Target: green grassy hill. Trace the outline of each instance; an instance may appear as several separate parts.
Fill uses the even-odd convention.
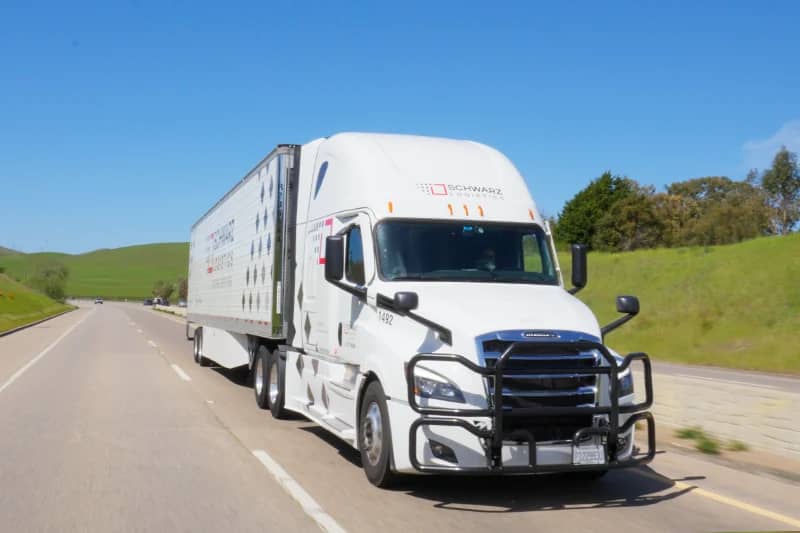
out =
[[[578,295],[596,313],[602,325],[619,316],[615,311],[615,295],[630,294],[640,297],[641,306],[640,315],[607,336],[608,345],[622,352],[645,351],[655,359],[800,374],[800,233],[789,236],[762,238],[726,246],[647,250],[619,254],[591,253],[588,258],[589,283]],[[559,255],[565,281],[570,279],[570,260],[568,252]]]
[[[0,273],[0,332],[4,331],[48,317],[71,308],[71,306],[56,302],[39,293],[28,288]]]
[[[186,276],[188,265],[188,243],[159,243],[96,251],[77,255],[54,253],[15,254],[0,257],[0,267],[5,267],[7,275],[24,281],[34,271],[36,263],[56,260],[67,266],[70,272],[65,293],[71,297],[87,297],[102,296],[106,298],[143,298],[151,295],[153,284],[158,280],[173,281],[182,276]]]
[[[17,254],[18,252],[14,250],[0,246],[0,256]]]

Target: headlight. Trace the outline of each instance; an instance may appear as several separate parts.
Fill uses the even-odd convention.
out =
[[[452,384],[418,376],[415,376],[415,392],[419,397],[462,403],[466,403],[463,394],[457,386]]]
[[[634,393],[634,385],[632,372],[628,368],[618,379],[618,396],[621,397],[630,395]]]

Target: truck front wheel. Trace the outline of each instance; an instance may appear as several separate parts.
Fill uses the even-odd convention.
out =
[[[367,387],[361,400],[358,440],[362,463],[367,478],[373,485],[384,488],[389,487],[396,479],[398,475],[391,470],[392,444],[388,413],[385,395],[379,382],[373,380]]]

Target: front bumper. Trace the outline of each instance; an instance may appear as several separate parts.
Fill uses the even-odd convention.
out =
[[[406,364],[406,378],[409,407],[422,416],[412,421],[409,427],[408,452],[411,466],[418,472],[480,475],[517,474],[602,470],[641,465],[649,462],[655,457],[655,422],[649,410],[653,401],[651,363],[645,353],[631,353],[620,362],[600,343],[585,340],[567,341],[536,340],[512,343],[502,354],[493,368],[480,366],[459,355],[417,354]],[[517,351],[531,344],[545,342],[553,349],[580,350],[597,350],[607,365],[583,369],[544,368],[538,372],[544,375],[609,375],[609,406],[550,407],[512,407],[503,404],[503,369]],[[419,405],[414,389],[415,366],[424,361],[455,362],[484,377],[493,379],[494,390],[487,409],[432,407]],[[483,454],[482,466],[465,466],[461,464],[445,464],[441,461],[420,462],[418,451],[418,433],[434,427],[446,431],[456,429],[468,432],[479,440]],[[589,415],[606,423],[577,429],[570,443],[537,443],[531,431],[519,430],[508,435],[503,429],[505,420],[513,417],[576,416]],[[644,369],[645,399],[640,404],[620,405],[618,396],[619,374],[627,370],[633,361],[641,361]],[[647,423],[647,451],[643,454],[632,454],[634,425],[640,421]],[[602,456],[592,464],[576,464],[574,459],[580,446],[594,446]],[[522,453],[514,453],[520,442],[524,442],[527,449]],[[426,444],[425,457],[431,456]],[[524,457],[524,464],[520,464],[519,457]]]

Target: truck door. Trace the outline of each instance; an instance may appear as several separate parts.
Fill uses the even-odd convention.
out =
[[[365,307],[364,301],[344,291],[340,290],[331,307],[331,353],[336,353],[343,363],[358,364],[362,361],[358,351],[359,346],[357,333],[360,319]],[[366,286],[365,253],[365,231],[358,222],[349,226],[345,235],[345,283],[358,287]]]
[[[331,299],[329,310],[330,322],[329,339],[330,353],[336,356],[342,363],[359,365],[364,358],[359,341],[359,328],[363,323],[368,310],[364,301],[339,289]],[[345,246],[345,277],[343,282],[356,287],[365,287],[374,274],[372,254],[367,252],[372,249],[369,217],[365,214],[359,214],[344,228]]]
[[[373,253],[366,252],[372,249],[370,230],[371,226],[368,215],[360,213],[351,213],[328,218],[314,225],[309,232],[309,238],[313,246],[307,246],[306,266],[302,290],[302,320],[304,347],[311,353],[316,353],[341,363],[359,364],[361,360],[356,334],[360,321],[364,315],[365,303],[343,290],[324,281],[324,247],[327,236],[335,234],[343,235],[345,242],[345,276],[342,282],[354,286],[362,287],[372,279],[374,271]]]

